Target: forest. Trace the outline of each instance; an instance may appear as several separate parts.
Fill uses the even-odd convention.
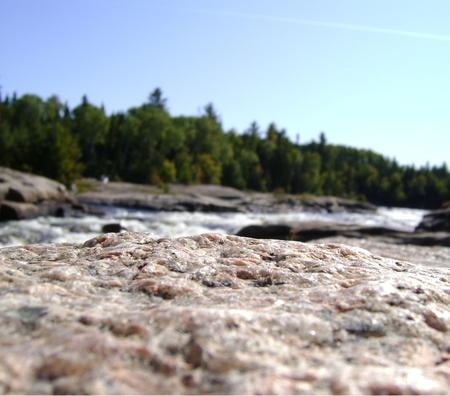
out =
[[[171,116],[161,89],[156,88],[141,106],[108,115],[103,107],[94,105],[84,96],[78,106],[71,108],[56,96],[43,99],[36,95],[13,95],[0,98],[0,165],[49,177],[70,185],[81,177],[100,177],[105,174],[109,179],[164,186],[173,183],[193,184],[198,183],[220,184],[247,190],[299,194],[328,195],[360,199],[379,205],[424,208],[437,208],[450,201],[450,174],[445,164],[441,166],[424,167],[402,166],[395,161],[372,151],[330,144],[322,132],[315,141],[300,144],[291,140],[286,130],[278,128],[274,123],[262,130],[255,121],[244,131],[224,130],[219,115],[212,104],[205,105],[203,114],[196,116]]]

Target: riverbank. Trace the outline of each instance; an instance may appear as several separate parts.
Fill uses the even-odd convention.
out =
[[[376,206],[363,202],[343,198],[322,196],[318,197],[307,195],[296,195],[280,193],[262,193],[238,190],[234,188],[217,185],[191,185],[169,184],[163,189],[157,187],[129,183],[113,182],[103,183],[93,179],[84,179],[81,184],[86,191],[81,191],[75,195],[79,203],[86,205],[92,205],[113,206],[134,209],[153,211],[184,212],[202,212],[209,213],[213,212],[258,213],[282,213],[296,211],[324,211],[328,213],[351,212],[357,213],[376,212]]]
[[[419,210],[395,208],[378,208],[370,204],[334,197],[315,197],[298,195],[244,192],[233,188],[214,185],[167,185],[165,189],[152,186],[84,179],[77,184],[79,191],[69,192],[59,183],[37,176],[0,168],[0,213],[6,216],[7,222],[0,223],[0,246],[31,243],[68,242],[81,242],[102,233],[123,231],[148,232],[160,237],[188,236],[210,231],[259,238],[286,239],[302,241],[319,241],[324,238],[337,237],[358,240],[371,239],[394,245],[450,246],[450,235],[447,210],[429,213]]]

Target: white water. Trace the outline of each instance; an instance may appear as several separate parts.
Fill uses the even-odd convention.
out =
[[[150,212],[107,207],[103,208],[108,214],[104,217],[87,216],[80,218],[64,218],[42,217],[35,219],[0,223],[0,246],[20,245],[30,243],[57,243],[64,242],[81,243],[102,233],[102,226],[109,223],[119,223],[129,231],[148,232],[161,237],[174,237],[191,235],[212,231],[222,233],[234,234],[245,226],[255,224],[286,224],[307,221],[321,221],[348,224],[357,224],[365,226],[382,226],[411,232],[420,221],[425,211],[413,209],[395,208],[379,208],[377,212],[361,214],[355,213],[323,213],[293,212],[280,214],[234,213]]]

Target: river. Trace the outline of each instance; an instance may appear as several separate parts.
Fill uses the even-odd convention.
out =
[[[174,237],[192,235],[207,232],[214,232],[234,234],[244,226],[255,224],[287,224],[308,221],[318,221],[369,226],[381,226],[406,231],[412,231],[419,222],[426,211],[414,209],[380,207],[376,213],[345,213],[291,212],[279,214],[255,213],[222,213],[180,212],[152,212],[126,209],[115,207],[99,207],[107,214],[102,217],[91,216],[59,218],[51,217],[40,217],[35,219],[0,223],[0,246],[8,246],[35,243],[80,243],[101,233],[103,225],[110,223],[119,223],[129,231],[144,232],[149,232],[160,237]]]

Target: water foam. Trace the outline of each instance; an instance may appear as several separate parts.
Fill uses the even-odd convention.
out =
[[[356,224],[364,226],[380,226],[405,231],[412,231],[420,221],[425,211],[421,210],[400,208],[380,208],[374,213],[360,213],[292,212],[271,214],[263,213],[222,213],[180,212],[151,212],[113,207],[103,208],[107,215],[103,217],[87,216],[80,218],[62,218],[42,217],[35,219],[0,223],[0,246],[20,245],[30,243],[60,243],[65,242],[80,243],[101,233],[103,225],[110,223],[119,223],[129,231],[142,232],[148,232],[163,237],[174,237],[192,235],[207,232],[215,232],[227,234],[234,234],[244,226],[255,224],[290,224],[308,221],[316,221],[331,222],[343,224]]]

